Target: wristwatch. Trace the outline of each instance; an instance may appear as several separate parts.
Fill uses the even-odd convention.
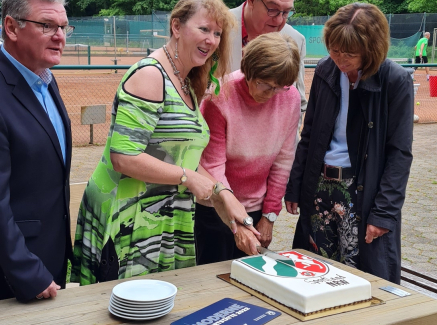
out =
[[[227,190],[231,192],[232,193],[234,192],[230,189],[224,186],[223,183],[219,182],[218,182],[214,185],[213,190],[213,194],[218,195],[219,195],[219,193],[223,190]]]
[[[267,218],[270,222],[275,222],[277,218],[277,215],[275,213],[271,212],[269,213],[263,214],[263,216]]]
[[[183,171],[183,175],[181,176],[180,181],[181,181],[179,185],[181,185],[188,180],[187,179],[187,178],[185,169],[182,167],[181,167]]]

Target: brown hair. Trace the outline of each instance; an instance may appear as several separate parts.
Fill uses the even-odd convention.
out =
[[[281,34],[277,32],[262,34],[253,40],[244,48],[244,52],[241,64],[241,71],[245,76],[247,80],[257,79],[273,81],[278,85],[282,87],[292,85],[297,79],[299,70],[300,58],[299,51],[296,43],[290,36]]]
[[[386,59],[390,43],[390,39],[389,28],[387,20],[383,13],[374,5],[366,3],[353,3],[340,8],[325,24],[323,37],[328,51],[332,48],[337,48],[340,52],[355,53],[360,53],[362,58],[362,74],[361,79],[365,79],[376,73],[383,62]]]
[[[202,8],[206,9],[210,17],[215,20],[222,30],[219,46],[217,48],[215,53],[219,56],[217,69],[213,75],[218,78],[223,78],[230,68],[231,39],[230,34],[232,29],[237,25],[234,17],[222,0],[179,0],[173,10],[170,19],[170,36],[174,35],[173,34],[171,26],[173,19],[179,19],[181,24],[185,24],[196,12]],[[192,87],[199,103],[204,95],[208,85],[209,73],[214,62],[210,56],[204,65],[192,68],[188,75]]]

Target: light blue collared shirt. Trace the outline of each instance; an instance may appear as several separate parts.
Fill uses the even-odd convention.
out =
[[[65,128],[62,119],[54,101],[48,89],[48,86],[53,78],[49,69],[45,69],[39,76],[27,68],[19,62],[7,52],[4,46],[0,46],[3,53],[17,69],[22,75],[31,88],[43,108],[48,115],[57,135],[62,152],[64,163],[65,165],[66,156]]]
[[[329,148],[325,155],[324,161],[327,165],[343,167],[351,167],[348,149],[346,132],[348,111],[349,107],[349,88],[350,90],[349,80],[346,73],[341,73],[340,77],[341,97],[340,111],[336,121],[332,140]],[[358,73],[358,78],[354,85],[355,90],[357,87],[362,73],[360,69]]]

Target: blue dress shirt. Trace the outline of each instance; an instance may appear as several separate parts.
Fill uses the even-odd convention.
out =
[[[349,93],[350,89],[349,80],[346,73],[341,73],[340,78],[341,96],[340,111],[336,121],[332,140],[329,148],[325,155],[324,162],[329,165],[342,167],[346,168],[351,166],[348,149],[346,132],[348,111],[349,107]],[[354,89],[356,89],[358,85],[362,73],[361,69],[358,73],[358,78],[354,85]]]

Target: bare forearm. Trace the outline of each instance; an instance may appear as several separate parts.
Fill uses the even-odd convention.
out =
[[[147,154],[143,153],[136,156],[131,156],[112,153],[111,155],[111,159],[115,171],[122,173],[130,177],[149,183],[175,185],[181,184],[181,178],[183,174],[183,169],[179,166],[167,163],[153,157]],[[206,198],[211,196],[214,183],[208,178],[190,169],[185,169],[186,180],[184,181],[183,186],[187,187],[197,198]]]
[[[175,185],[180,183],[180,179],[183,173],[182,168],[178,166],[167,163],[153,157],[147,154],[140,154],[136,156],[130,156],[121,154],[111,153],[111,161],[115,171],[119,172],[133,178],[150,183]]]

